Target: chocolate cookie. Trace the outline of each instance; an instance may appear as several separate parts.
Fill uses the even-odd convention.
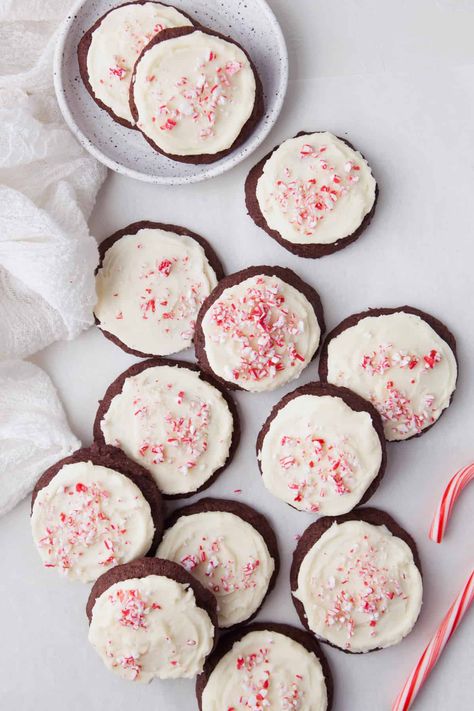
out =
[[[212,378],[201,371],[196,365],[170,359],[156,358],[133,365],[111,383],[99,405],[94,424],[94,439],[100,443],[113,443],[125,451],[129,457],[149,470],[165,498],[177,498],[194,495],[211,485],[232,460],[240,438],[240,425],[237,409],[230,395]]]
[[[47,470],[39,479],[32,493],[31,522],[35,543],[46,567],[56,568],[72,579],[79,579],[88,582],[94,580],[106,569],[145,555],[153,555],[162,535],[164,514],[160,492],[148,471],[126,457],[123,452],[113,446],[95,445],[93,447],[80,449],[72,455],[61,460]]]
[[[114,121],[128,128],[135,128],[129,105],[129,90],[134,65],[143,48],[154,36],[165,28],[193,24],[188,15],[166,4],[152,0],[135,0],[113,8],[100,17],[81,39],[78,46],[78,59],[80,75],[88,92],[101,109],[105,110]]]
[[[339,251],[359,238],[370,223],[374,214],[378,195],[378,188],[367,162],[349,141],[326,132],[300,132],[293,139],[288,139],[271,151],[252,168],[245,183],[245,194],[248,213],[255,223],[287,250],[301,257],[317,258]]]
[[[229,37],[199,26],[193,28],[183,27],[165,30],[155,37],[143,50],[135,65],[130,90],[130,109],[137,126],[149,144],[158,152],[176,161],[197,164],[211,163],[221,159],[246,141],[262,118],[264,112],[263,89],[255,66],[245,50]],[[159,84],[159,101],[155,112],[149,108],[149,97]],[[176,47],[180,52],[180,64],[175,66],[170,60]],[[238,74],[237,82],[232,78]]]
[[[255,669],[257,683],[264,684],[265,696],[270,703],[269,707],[290,708],[303,699],[316,711],[328,711],[332,708],[334,683],[329,665],[319,645],[313,636],[297,628],[285,624],[267,623],[263,622],[249,625],[227,634],[221,639],[217,648],[206,661],[203,672],[198,676],[196,683],[196,695],[200,711],[215,711],[219,708],[234,708],[232,704],[238,705],[245,694],[252,693],[253,685],[249,687],[248,678]],[[219,685],[219,678],[213,674],[225,674],[225,696],[212,703]],[[276,679],[272,678],[274,662],[280,657],[280,663],[275,670]],[[230,677],[232,673],[236,676],[235,690]],[[229,654],[227,665],[222,661]],[[235,698],[229,696],[234,690],[236,694]],[[316,689],[320,691],[319,699],[315,693]],[[289,705],[283,706],[281,701],[287,701]],[[271,680],[269,684],[265,684],[265,679]],[[307,674],[312,674],[312,678],[307,679]],[[209,682],[215,689],[208,687]]]
[[[386,448],[382,420],[371,404],[348,389],[317,382],[300,387],[283,397],[273,408],[258,435],[256,448],[259,467],[266,488],[274,495],[297,509],[327,515],[340,515],[367,501],[378,487],[386,469]]]
[[[310,361],[316,356],[325,326],[321,301],[317,291],[289,269],[276,266],[254,266],[224,277],[202,305],[197,318],[194,343],[197,360],[203,369],[211,373],[228,388],[255,391],[270,390],[285,384],[298,376]]]
[[[128,353],[141,357],[171,354],[191,346],[194,334],[194,324],[201,303],[224,274],[220,260],[207,240],[184,227],[148,221],[140,221],[131,224],[113,234],[99,245],[100,260],[96,272],[97,303],[94,310],[97,323],[106,337]]]
[[[309,526],[301,537],[294,552],[290,575],[290,583],[293,602],[302,624],[320,640],[347,652],[356,653],[373,651],[396,644],[412,630],[420,611],[422,600],[421,566],[416,545],[412,537],[385,512],[374,508],[362,508],[342,516],[322,518]]]
[[[206,587],[214,593],[217,599],[219,627],[228,629],[254,618],[275,584],[279,569],[279,556],[276,536],[268,520],[254,509],[240,502],[221,499],[205,498],[195,503],[175,511],[166,522],[166,530],[162,543],[157,551],[157,556],[175,561],[180,564]]]
[[[129,680],[149,681],[153,678],[191,678],[202,670],[205,658],[210,654],[216,644],[217,626],[216,602],[214,596],[180,566],[170,561],[157,558],[145,558],[117,567],[101,576],[94,584],[87,603],[86,611],[89,622],[89,640],[110,670]]]
[[[450,403],[456,386],[457,373],[456,343],[453,335],[444,324],[421,310],[408,306],[403,306],[396,308],[376,308],[352,315],[341,322],[327,337],[321,352],[319,371],[321,380],[348,387],[372,402],[383,419],[386,439],[393,441],[403,440],[420,435],[430,429]]]

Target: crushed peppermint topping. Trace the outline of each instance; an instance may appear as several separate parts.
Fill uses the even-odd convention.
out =
[[[113,594],[109,594],[108,599],[111,604],[118,607],[117,619],[122,626],[129,627],[135,630],[142,628],[147,629],[146,617],[154,610],[160,610],[161,606],[156,602],[151,602],[143,597],[138,589],[127,589],[119,588]]]
[[[349,449],[347,443],[343,440],[331,443],[310,433],[307,437],[284,435],[280,441],[280,448],[277,455],[281,473],[287,481],[287,485],[292,493],[293,502],[300,504],[298,508],[313,512],[319,511],[320,505],[316,499],[335,494],[339,496],[351,493],[355,472],[359,465],[357,458]]]
[[[97,561],[103,568],[108,568],[121,562],[123,549],[128,544],[127,535],[126,520],[121,516],[113,520],[109,516],[106,505],[111,497],[111,492],[95,482],[86,485],[78,481],[75,486],[63,486],[61,492],[64,496],[64,504],[59,512],[56,496],[51,502],[38,502],[39,506],[46,507],[46,517],[49,522],[42,537],[38,540],[38,545],[47,555],[45,567],[59,569],[66,575],[70,569],[79,564],[87,549],[97,547]]]
[[[118,657],[116,662],[112,666],[119,666],[127,672],[127,676],[133,681],[139,679],[142,669],[142,665],[138,661],[140,655],[130,655]]]
[[[234,99],[234,90],[232,78],[241,72],[245,65],[238,61],[219,62],[217,53],[208,49],[199,67],[199,73],[197,78],[194,82],[187,76],[180,77],[175,83],[175,90],[169,99],[164,100],[162,90],[158,85],[156,89],[157,106],[156,113],[152,118],[153,123],[158,122],[160,131],[173,131],[181,122],[190,120],[197,126],[199,138],[204,141],[213,135],[219,113],[224,106],[228,107]]]
[[[236,701],[236,705],[228,707],[226,711],[236,711],[236,707],[256,711],[270,708],[269,693],[271,688],[278,701],[278,708],[284,711],[298,711],[302,708],[304,695],[300,687],[303,679],[302,674],[297,674],[288,682],[280,678],[273,678],[272,652],[271,647],[263,647],[245,656],[237,657],[236,662],[236,669],[239,674],[241,694]],[[271,645],[274,640],[270,640]]]
[[[306,360],[305,356],[297,350],[296,341],[305,331],[304,321],[286,306],[285,297],[278,282],[271,283],[269,279],[258,277],[255,284],[247,287],[243,295],[238,297],[219,298],[211,307],[210,314],[215,330],[211,337],[217,343],[235,342],[240,343],[241,351],[238,365],[232,369],[231,377],[235,381],[260,381],[266,378],[273,379],[280,371],[295,367]]]
[[[424,374],[434,369],[442,360],[442,356],[436,349],[432,349],[427,353],[416,354],[403,350],[395,350],[392,344],[388,343],[379,345],[378,349],[363,355],[360,362],[361,368],[370,376],[383,376],[392,370],[385,384],[386,394],[384,398],[377,397],[374,393],[370,393],[370,399],[379,412],[384,422],[389,422],[393,431],[398,434],[403,436],[420,433],[424,428],[435,421],[435,397],[428,393],[424,398],[421,410],[415,411],[413,404],[408,394],[401,388],[397,387],[391,378],[395,378],[397,370],[411,372],[410,385],[416,385],[418,377],[424,378]]]
[[[143,283],[138,305],[141,317],[145,321],[151,321],[153,325],[160,324],[166,333],[171,333],[171,321],[183,340],[188,341],[194,336],[195,320],[200,307],[208,293],[208,288],[204,282],[190,275],[190,260],[188,254],[184,257],[177,257],[159,260],[153,263],[148,260],[141,265],[138,276],[139,281]],[[174,276],[174,281],[181,285],[177,292],[169,282],[170,275]],[[135,320],[136,314],[135,310],[128,314],[129,318]],[[115,317],[122,320],[124,316],[122,311]]]
[[[360,169],[359,165],[351,161],[347,162],[344,167],[344,173],[340,175],[324,156],[328,146],[321,146],[315,149],[310,143],[306,143],[300,148],[299,157],[310,168],[311,176],[305,179],[298,178],[288,166],[284,170],[284,175],[276,181],[271,196],[297,232],[311,238],[319,224],[329,213],[333,211],[342,197],[348,193],[359,180],[357,173]]]
[[[393,381],[389,380],[386,384],[387,395],[384,399],[380,399],[372,394],[370,398],[372,402],[379,412],[384,423],[389,422],[391,423],[393,431],[401,435],[415,434],[419,433],[427,426],[435,421],[435,398],[432,394],[427,394],[424,399],[424,406],[421,411],[415,412],[410,399],[398,389],[394,385]]]
[[[351,645],[350,641],[358,628],[370,627],[370,637],[375,637],[377,633],[377,626],[381,618],[386,614],[392,600],[397,599],[406,600],[407,598],[399,579],[391,574],[388,568],[378,562],[378,549],[368,541],[368,536],[364,535],[360,542],[352,542],[338,558],[339,563],[334,575],[328,577],[326,581],[312,580],[316,596],[327,609],[324,625],[346,631],[346,648],[350,649]]]
[[[158,465],[163,463],[174,464],[181,474],[186,475],[196,467],[208,449],[208,440],[211,412],[209,404],[182,390],[179,385],[161,384],[156,380],[156,387],[149,391],[145,389],[137,393],[131,403],[134,417],[139,421],[140,440],[138,444],[138,455],[149,464]],[[168,400],[173,403],[171,411],[168,406]]]
[[[257,586],[255,574],[260,565],[260,561],[252,556],[242,565],[238,566],[235,560],[229,557],[227,549],[224,545],[224,537],[212,538],[202,536],[197,547],[182,556],[179,562],[186,570],[200,578],[214,594],[226,594],[244,590],[253,589]]]

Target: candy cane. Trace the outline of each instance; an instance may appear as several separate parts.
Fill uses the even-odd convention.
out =
[[[474,464],[470,464],[456,473],[450,481],[444,493],[438,506],[430,528],[429,537],[435,542],[440,543],[444,536],[446,528],[452,513],[452,510],[457,499],[464,488],[468,484],[474,479]]]
[[[464,587],[448,611],[433,637],[425,649],[416,666],[408,678],[404,687],[392,707],[392,711],[407,711],[411,706],[417,694],[423,685],[439,658],[445,646],[457,628],[474,599],[474,569]]]

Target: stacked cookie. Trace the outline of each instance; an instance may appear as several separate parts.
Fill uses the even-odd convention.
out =
[[[452,333],[434,317],[413,307],[379,308],[349,316],[325,337],[325,318],[319,292],[288,268],[258,264],[226,276],[218,256],[205,238],[183,227],[143,220],[123,228],[100,244],[95,315],[98,328],[117,346],[140,359],[111,383],[99,405],[93,429],[94,444],[57,463],[40,478],[33,494],[31,521],[34,539],[44,565],[74,579],[94,583],[87,606],[89,640],[109,670],[133,681],[197,677],[196,693],[200,711],[246,708],[331,709],[333,682],[319,640],[349,653],[370,652],[399,643],[414,627],[422,605],[421,565],[414,540],[387,512],[363,507],[380,484],[387,468],[387,443],[418,437],[434,425],[452,400],[457,378],[456,344]],[[139,0],[111,10],[86,33],[79,46],[81,74],[93,98],[119,123],[139,130],[154,148],[176,160],[203,162],[217,159],[243,141],[261,113],[261,86],[250,58],[235,43],[193,23],[182,13],[161,3]],[[360,236],[373,217],[379,190],[368,162],[350,143],[327,132],[302,133],[282,143],[251,170],[245,185],[247,208],[255,223],[288,250],[303,257],[322,257],[345,247]],[[277,400],[256,438],[256,468],[269,495],[316,518],[300,538],[293,555],[289,591],[304,630],[272,623],[247,624],[257,615],[275,585],[280,566],[277,537],[269,521],[254,508],[239,502],[207,497],[165,513],[165,502],[193,496],[212,485],[234,458],[240,439],[239,414],[230,391],[259,393],[276,390],[298,379],[320,353],[319,380],[298,387]],[[194,344],[196,364],[170,358]]]
[[[243,48],[231,39],[205,28],[171,6],[149,0],[140,0],[115,7],[98,20],[84,35],[79,44],[78,53],[80,73],[86,87],[95,102],[117,123],[140,132],[153,149],[173,160],[191,163],[209,163],[220,159],[247,139],[263,116],[263,91],[255,66]]]

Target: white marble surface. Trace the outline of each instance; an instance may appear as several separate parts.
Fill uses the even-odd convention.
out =
[[[467,0],[348,0],[324,4],[316,0],[272,0],[272,5],[284,28],[290,51],[290,87],[282,117],[255,159],[279,141],[301,129],[328,129],[351,138],[370,160],[382,189],[376,216],[364,239],[336,255],[314,262],[293,257],[255,227],[244,211],[243,182],[253,158],[228,174],[204,184],[176,188],[154,187],[111,174],[100,195],[90,226],[99,239],[133,220],[148,219],[181,223],[209,237],[230,272],[256,262],[291,266],[321,291],[330,328],[349,313],[369,306],[411,304],[430,311],[450,325],[458,338],[461,374],[454,404],[432,431],[415,441],[389,446],[389,466],[385,481],[371,503],[387,510],[412,532],[418,542],[424,568],[425,602],[416,630],[396,648],[356,658],[331,649],[327,650],[336,681],[335,711],[388,711],[408,672],[472,567],[474,527],[472,488],[459,501],[445,542],[440,547],[428,541],[427,532],[434,507],[450,474],[473,458],[474,334],[472,279],[473,248],[472,207],[474,116],[474,3]],[[29,535],[27,501],[0,521],[1,579],[0,708],[22,711],[102,711],[105,707],[115,711],[185,711],[196,708],[191,682],[154,683],[146,687],[126,684],[108,674],[88,644],[84,606],[88,588],[66,582],[42,569]],[[235,461],[209,493],[232,498],[235,487],[244,490],[240,499],[257,504],[275,523],[283,556],[280,580],[259,618],[297,623],[289,596],[288,573],[294,538],[312,519],[270,498],[261,485],[254,455],[254,441],[261,422],[283,391],[260,396],[243,393],[238,396],[243,425],[243,439]],[[51,375],[59,389],[75,432],[87,445],[97,401],[110,381],[133,361],[93,328],[73,343],[56,344],[35,358]],[[473,707],[474,612],[470,612],[416,703],[418,711],[444,711],[450,707],[466,711]],[[316,377],[314,364],[305,372],[302,382]]]

